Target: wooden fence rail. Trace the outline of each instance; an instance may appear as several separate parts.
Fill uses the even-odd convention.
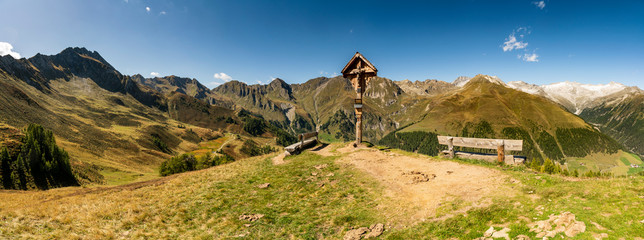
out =
[[[507,162],[506,160],[505,151],[522,151],[523,140],[494,139],[474,138],[454,137],[448,136],[437,136],[439,144],[448,146],[447,154],[451,158],[455,157],[454,146],[474,148],[489,149],[497,149],[497,161],[502,162]],[[509,156],[512,158],[514,156]],[[512,164],[514,161],[512,159]]]

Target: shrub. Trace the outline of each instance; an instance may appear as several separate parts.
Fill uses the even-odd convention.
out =
[[[161,176],[166,176],[178,173],[190,171],[199,170],[223,164],[229,163],[234,161],[234,158],[226,154],[224,154],[213,157],[209,154],[207,154],[197,159],[191,154],[183,154],[171,158],[163,162],[160,167],[159,172]]]
[[[160,139],[158,135],[154,134],[152,136],[152,141],[153,143],[158,149],[159,150],[165,153],[169,153],[171,152],[166,143]]]
[[[546,173],[551,174],[556,172],[556,167],[554,163],[548,157],[544,162],[544,163],[541,168],[541,172],[545,172]]]

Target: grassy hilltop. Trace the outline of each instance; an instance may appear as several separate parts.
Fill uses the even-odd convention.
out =
[[[588,239],[605,234],[610,238],[631,238],[640,236],[644,229],[642,224],[644,177],[601,179],[572,178],[534,173],[522,168],[514,169],[444,160],[398,151],[385,152],[372,149],[353,150],[341,144],[333,144],[318,151],[285,158],[285,164],[273,164],[273,155],[255,157],[199,171],[180,174],[151,181],[112,187],[64,188],[47,191],[28,192],[0,191],[1,236],[15,238],[176,238],[242,238],[246,239],[305,238],[341,238],[351,230],[379,223],[384,224],[385,230],[380,237],[388,239],[426,239],[447,238],[470,239],[481,237],[492,226],[496,230],[507,227],[509,236],[525,235],[534,238],[537,233],[530,231],[532,224],[566,212],[574,214],[577,221],[585,223],[585,230],[576,234],[575,238]],[[414,170],[429,176],[418,178]],[[271,183],[267,188],[259,188],[263,183]],[[561,232],[556,236],[566,236]]]

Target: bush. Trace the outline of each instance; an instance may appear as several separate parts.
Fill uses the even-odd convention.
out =
[[[152,134],[152,141],[153,143],[158,149],[159,150],[165,153],[171,153],[171,150],[170,150],[165,142],[161,140],[157,134]]]
[[[541,172],[546,172],[544,173],[552,174],[556,172],[556,167],[554,163],[548,157],[544,162],[544,163],[541,168]]]
[[[178,173],[190,171],[199,170],[223,164],[229,163],[234,161],[234,158],[226,154],[221,154],[223,155],[212,157],[209,153],[197,159],[191,154],[183,154],[178,156],[173,157],[163,162],[160,167],[159,172],[161,176],[166,176]]]

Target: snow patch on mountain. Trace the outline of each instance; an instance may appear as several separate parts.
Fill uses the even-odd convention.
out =
[[[458,87],[462,87],[468,83],[471,79],[470,77],[465,76],[461,76],[457,78],[451,83]]]
[[[543,96],[548,98],[567,107],[576,114],[579,114],[592,103],[601,98],[603,98],[627,89],[628,87],[620,83],[612,82],[605,84],[583,84],[575,82],[566,81],[562,82],[539,86],[522,82],[512,82],[508,83],[509,87],[528,93]]]
[[[544,94],[543,88],[540,86],[534,84],[530,84],[522,81],[512,81],[507,83],[507,86],[511,88],[535,95],[540,95]]]
[[[462,87],[466,85],[472,78],[464,76],[460,76],[452,82],[452,84],[458,87]],[[496,76],[491,76],[480,74],[476,76],[475,77],[475,78],[479,76],[480,76],[490,82],[502,85],[506,85],[501,79]]]

